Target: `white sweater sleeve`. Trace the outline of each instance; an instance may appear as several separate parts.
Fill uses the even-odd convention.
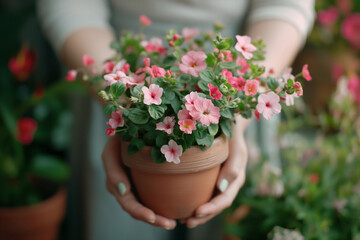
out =
[[[283,20],[293,25],[299,32],[302,39],[302,43],[304,43],[308,34],[312,28],[315,16],[314,4],[314,0],[252,0],[251,3],[251,11],[248,18],[249,23],[267,19],[272,19]]]
[[[87,27],[111,28],[108,22],[109,18],[109,12],[106,0],[37,0],[37,13],[44,31],[57,53],[59,53],[60,50],[65,41],[70,34],[79,29]]]

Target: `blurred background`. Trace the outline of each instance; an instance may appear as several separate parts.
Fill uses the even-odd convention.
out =
[[[225,239],[360,239],[360,53],[360,0],[316,0],[317,19],[306,44],[294,63],[293,69],[299,72],[306,62],[314,81],[304,86],[305,95],[303,100],[297,99],[294,108],[284,110],[277,143],[281,149],[281,168],[274,167],[256,150],[250,150],[247,180],[233,204],[223,215],[223,233]],[[85,90],[76,82],[66,82],[61,66],[47,41],[42,34],[35,12],[35,1],[31,0],[1,1],[0,12],[0,100],[0,240],[2,230],[12,226],[8,209],[20,209],[17,213],[23,219],[31,219],[26,224],[29,231],[48,223],[49,234],[57,235],[61,239],[81,239],[81,193],[72,180],[77,173],[71,160],[69,146],[82,144],[72,136],[77,131],[76,110],[85,95]],[[46,203],[53,214],[30,213],[21,211],[23,206]],[[60,229],[55,228],[61,222]],[[75,98],[78,104],[73,104]]]

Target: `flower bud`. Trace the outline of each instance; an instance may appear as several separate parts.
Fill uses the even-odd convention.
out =
[[[170,47],[174,47],[175,45],[174,41],[169,41],[169,45]]]

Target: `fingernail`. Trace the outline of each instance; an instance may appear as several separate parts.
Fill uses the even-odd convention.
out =
[[[193,226],[188,226],[188,228],[192,229],[196,227],[198,225],[191,225]]]
[[[153,224],[154,222],[155,224],[155,220],[152,220],[149,219],[146,221]]]
[[[227,189],[228,185],[229,184],[227,179],[222,179],[220,183],[219,189],[222,193],[223,192]]]
[[[172,230],[174,228],[170,227],[165,227],[166,230]]]
[[[120,195],[124,195],[127,189],[126,190],[126,185],[122,182],[121,181],[118,185],[118,189],[120,193]]]
[[[199,218],[202,218],[208,215],[204,214],[200,214],[195,217]]]

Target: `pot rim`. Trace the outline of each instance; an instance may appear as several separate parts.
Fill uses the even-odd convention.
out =
[[[127,151],[128,142],[122,142],[121,147],[122,162],[129,168],[148,173],[161,174],[183,174],[194,173],[207,170],[223,163],[228,158],[229,152],[229,139],[224,135],[215,138],[211,147],[205,150],[201,150],[199,146],[192,146],[185,151],[180,158],[180,164],[168,163],[170,162],[158,163],[154,162],[151,158],[151,147],[147,146],[135,154],[129,154]]]

